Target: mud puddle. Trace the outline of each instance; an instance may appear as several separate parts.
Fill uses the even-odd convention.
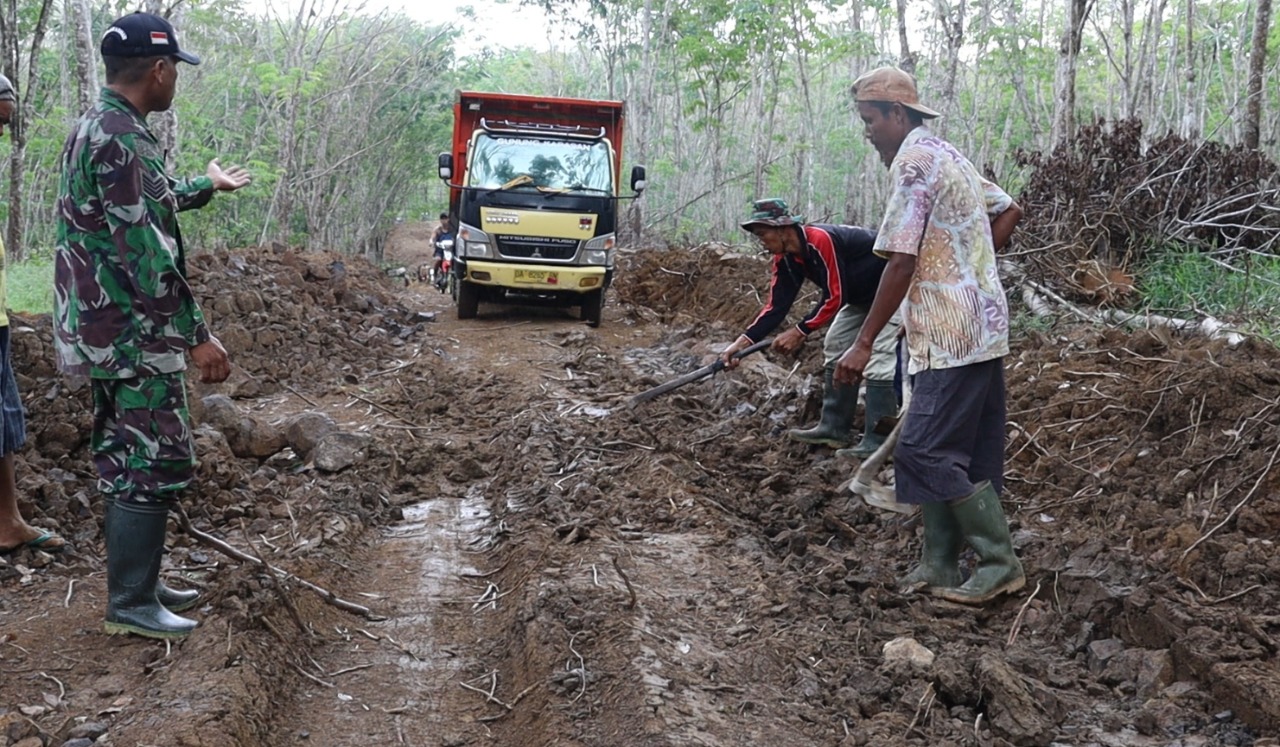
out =
[[[303,682],[277,733],[281,744],[355,746],[462,744],[476,697],[459,684],[474,678],[467,673],[479,665],[468,656],[477,610],[484,609],[494,597],[478,568],[492,543],[490,514],[478,490],[455,495],[445,495],[404,508],[404,521],[384,527],[382,535],[360,560],[368,575],[359,580],[360,595],[389,619],[379,622],[354,624],[350,620],[334,622],[330,643],[312,657],[319,673]],[[482,680],[474,686],[488,688]]]

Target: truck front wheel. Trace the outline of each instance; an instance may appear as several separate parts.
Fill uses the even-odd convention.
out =
[[[476,284],[463,280],[455,279],[455,287],[457,307],[457,316],[458,320],[472,319],[476,317],[478,310],[480,290]]]
[[[585,322],[591,327],[598,327],[602,318],[602,311],[604,303],[604,292],[602,289],[589,292],[583,295],[581,303],[580,314],[581,320]]]

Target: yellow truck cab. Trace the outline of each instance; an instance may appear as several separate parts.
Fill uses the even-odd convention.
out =
[[[453,289],[459,319],[474,318],[480,302],[578,306],[583,320],[593,327],[600,323],[605,292],[613,278],[619,199],[636,198],[645,186],[645,167],[634,166],[630,176],[631,196],[619,198],[624,105],[620,102],[458,91],[455,97],[452,152],[439,155],[439,174],[450,186],[450,214],[456,227]]]

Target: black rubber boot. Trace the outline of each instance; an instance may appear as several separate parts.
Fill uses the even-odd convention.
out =
[[[834,449],[841,449],[851,444],[851,426],[857,402],[857,388],[853,386],[836,385],[833,380],[834,366],[824,369],[823,399],[820,420],[817,426],[807,429],[792,429],[787,433],[792,439],[806,443],[827,446]]]
[[[931,588],[931,593],[949,601],[974,605],[983,604],[1002,594],[1018,591],[1026,584],[1024,572],[1012,546],[1008,525],[999,497],[989,480],[983,481],[971,495],[948,506],[964,538],[972,546],[979,560],[970,578],[957,588]]]
[[[960,586],[963,580],[958,564],[963,542],[963,537],[948,505],[943,502],[922,504],[921,509],[924,533],[919,566],[899,580],[899,585],[904,591],[915,590],[922,586],[928,588],[937,587],[948,588]]]
[[[119,503],[114,508],[107,535],[108,556],[107,561],[108,604],[105,625],[106,632],[113,635],[130,633],[155,639],[177,639],[186,637],[198,625],[196,621],[176,615],[160,604],[155,593],[161,561],[169,506],[168,502],[151,504]]]
[[[846,458],[865,459],[875,453],[884,442],[887,436],[876,433],[876,427],[882,418],[894,416],[898,411],[897,397],[892,381],[868,380],[866,384],[866,398],[864,424],[864,434],[860,442],[855,447],[839,450],[835,456]]]
[[[178,590],[168,587],[162,579],[157,579],[156,594],[158,601],[172,612],[182,612],[196,607],[202,600],[201,593],[197,590]],[[115,504],[115,497],[106,497],[104,513],[104,537],[110,538],[109,526],[111,522]],[[111,549],[109,544],[107,548],[110,555]]]

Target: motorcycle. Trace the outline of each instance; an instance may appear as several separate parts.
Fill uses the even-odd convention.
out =
[[[442,252],[443,258],[438,269],[433,266],[431,281],[435,288],[444,294],[450,292],[453,284],[452,271],[453,253],[454,242],[452,238],[445,238],[435,241],[435,247]]]

